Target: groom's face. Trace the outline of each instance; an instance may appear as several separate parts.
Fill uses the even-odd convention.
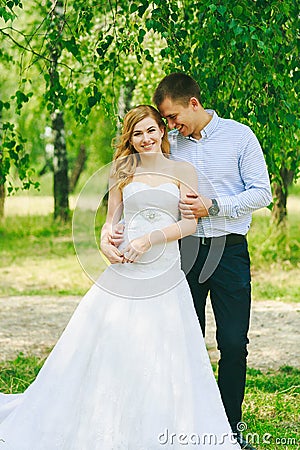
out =
[[[184,136],[192,135],[195,131],[196,127],[196,115],[195,113],[197,109],[199,104],[197,100],[193,98],[190,99],[189,103],[185,106],[177,101],[174,101],[167,97],[166,97],[158,108],[162,116],[167,120],[169,129],[171,130],[175,128]]]

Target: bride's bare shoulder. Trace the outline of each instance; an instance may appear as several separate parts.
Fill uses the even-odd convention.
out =
[[[179,178],[183,175],[196,175],[196,170],[194,166],[189,162],[185,161],[176,161],[172,160],[170,161],[173,165],[174,176],[175,175]]]
[[[197,173],[195,168],[191,163],[184,161],[172,161],[173,165],[173,166],[172,172],[175,179],[176,177],[179,188],[180,187],[184,187],[185,186],[191,188],[196,191],[197,191],[198,187],[198,178]]]

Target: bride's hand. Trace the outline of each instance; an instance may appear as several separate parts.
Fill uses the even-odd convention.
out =
[[[111,264],[122,263],[123,261],[123,254],[113,245],[107,242],[102,241],[101,244],[101,250],[108,260],[109,260]]]
[[[135,239],[131,241],[123,251],[123,263],[127,262],[131,262],[131,263],[136,261],[146,252],[151,248],[151,244],[150,240],[149,235],[145,235],[143,236]]]

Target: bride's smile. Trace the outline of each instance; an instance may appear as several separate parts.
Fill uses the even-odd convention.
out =
[[[137,123],[133,130],[131,142],[135,150],[139,153],[154,152],[156,153],[161,152],[161,148],[162,138],[164,134],[164,130],[160,129],[156,121],[151,117],[146,117],[146,118]]]

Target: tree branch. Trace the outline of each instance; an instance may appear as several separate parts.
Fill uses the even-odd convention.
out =
[[[19,48],[23,50],[32,54],[38,58],[43,60],[52,65],[53,61],[53,60],[44,55],[40,53],[39,53],[32,48],[30,44],[29,43],[29,48],[25,46],[13,38],[10,34],[5,32],[4,30],[8,28],[20,34],[25,40],[28,43],[25,36],[22,32],[11,27],[7,27],[3,28],[0,28],[0,33],[1,33],[8,38]],[[75,72],[70,66],[65,63],[61,62],[58,62],[58,65],[65,67],[69,70],[73,72]],[[78,71],[78,73],[88,73],[90,72],[86,72]]]

